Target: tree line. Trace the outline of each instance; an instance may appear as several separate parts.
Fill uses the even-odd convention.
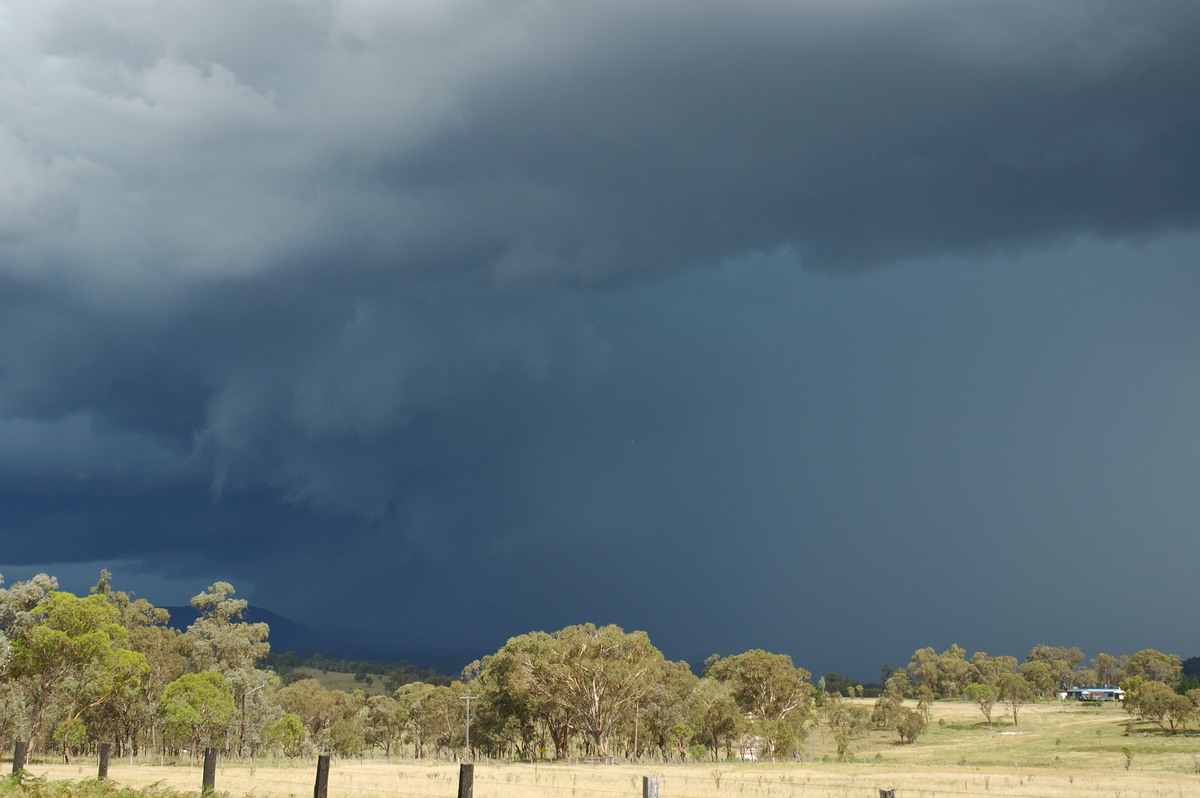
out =
[[[487,757],[528,760],[574,757],[698,759],[797,758],[804,740],[819,723],[828,728],[842,758],[856,738],[872,730],[886,730],[914,744],[928,724],[930,704],[938,699],[971,701],[990,725],[999,711],[1018,724],[1022,706],[1078,684],[1123,686],[1129,713],[1172,733],[1200,720],[1200,684],[1192,683],[1179,657],[1148,649],[1126,656],[1099,655],[1086,664],[1080,649],[1037,645],[1021,663],[1014,657],[921,648],[905,668],[884,667],[884,680],[873,689],[834,673],[815,681],[787,655],[758,650],[707,659],[700,676],[686,663],[668,661],[644,632],[587,624],[515,636],[493,654],[471,663],[454,681],[403,663],[388,671],[320,658],[353,672],[395,679],[386,696],[326,689],[315,679],[282,678],[307,661],[292,653],[270,656],[267,624],[243,621],[246,604],[227,582],[216,582],[191,600],[199,618],[184,631],[170,626],[168,612],[112,587],[110,574],[104,572],[86,597],[59,590],[55,578],[42,574],[0,590],[0,737],[27,740],[35,751],[67,759],[103,740],[114,745],[118,755],[197,755],[205,746],[219,746],[227,756],[298,756],[321,752],[342,756]]]

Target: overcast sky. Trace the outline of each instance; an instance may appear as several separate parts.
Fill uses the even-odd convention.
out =
[[[818,674],[838,669],[868,680],[926,645],[1022,655],[1036,642],[1121,654],[1147,647],[1200,655],[1192,623],[1200,548],[1200,6],[1192,0],[773,1],[363,0],[0,0],[0,570],[10,582],[46,569],[82,591],[108,566],[121,586],[162,604],[180,603],[220,578],[257,604],[318,627],[380,626],[399,641],[495,651],[510,635],[590,621],[646,630],[671,659],[762,648],[785,652]]]

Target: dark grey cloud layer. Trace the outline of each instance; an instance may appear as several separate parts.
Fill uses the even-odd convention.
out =
[[[762,644],[851,666],[962,628],[941,593],[988,588],[975,607],[996,629],[980,647],[1063,630],[1093,588],[1056,572],[1065,548],[1121,546],[1134,528],[1168,548],[1188,547],[1196,370],[1193,264],[1200,211],[1199,11],[1193,2],[774,3],[268,2],[100,2],[0,3],[0,520],[9,564],[124,562],[146,579],[204,574],[244,581],[268,607],[318,614],[312,582],[373,591],[400,634],[454,643],[608,616],[669,641],[675,657]],[[873,641],[852,650],[843,623],[876,617]],[[1041,581],[1044,602],[1007,586],[1018,569]]]

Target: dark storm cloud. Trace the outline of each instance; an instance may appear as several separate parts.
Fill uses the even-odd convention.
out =
[[[97,560],[103,534],[110,556],[171,571],[175,552],[280,596],[296,592],[296,569],[387,580],[399,572],[419,591],[462,578],[485,584],[490,563],[529,582],[529,569],[553,562],[607,562],[606,540],[628,543],[655,529],[664,547],[721,549],[720,527],[786,527],[785,480],[847,490],[832,442],[825,461],[786,456],[758,467],[742,452],[714,471],[693,430],[737,419],[749,395],[788,368],[786,348],[725,381],[734,387],[723,402],[700,401],[739,335],[783,335],[793,314],[766,288],[743,294],[716,277],[729,302],[702,302],[719,334],[699,340],[675,280],[700,268],[752,272],[754,252],[839,275],[923,257],[1012,255],[1071,240],[1110,241],[1194,230],[1200,215],[1200,119],[1193,96],[1200,74],[1200,14],[1192,2],[551,3],[306,1],[158,3],[0,3],[0,478],[5,532],[22,536],[10,562]],[[835,439],[827,406],[808,420],[779,403],[761,416],[797,433],[796,445]],[[825,385],[847,365],[815,355],[793,368]],[[849,382],[846,418],[870,424],[874,412],[856,404],[877,387]],[[856,516],[829,507],[811,514],[832,527]],[[38,559],[37,530],[67,542]],[[567,602],[556,610],[565,624],[587,609]],[[334,530],[340,550],[310,554]],[[289,568],[261,570],[267,552]]]

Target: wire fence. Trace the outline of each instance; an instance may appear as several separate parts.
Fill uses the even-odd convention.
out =
[[[1076,774],[1067,772],[972,769],[894,770],[867,766],[856,768],[798,764],[763,767],[726,764],[707,766],[676,766],[524,764],[486,763],[473,769],[473,798],[609,798],[613,796],[642,796],[644,776],[658,777],[661,798],[876,798],[884,790],[894,790],[895,798],[956,798],[985,795],[997,798],[1059,798],[1148,795],[1158,798],[1183,798],[1200,794],[1200,779],[1179,774]],[[336,760],[328,772],[328,798],[455,798],[459,793],[459,764],[385,761]],[[214,768],[216,792],[258,798],[306,798],[315,794],[315,762],[277,766],[227,761]],[[191,792],[200,791],[203,769],[193,761],[176,765],[144,765],[115,760],[109,766],[108,779],[124,787],[138,788],[159,785]],[[27,766],[32,773],[53,780],[82,780],[96,777],[96,761],[92,759],[69,765],[35,764]]]

